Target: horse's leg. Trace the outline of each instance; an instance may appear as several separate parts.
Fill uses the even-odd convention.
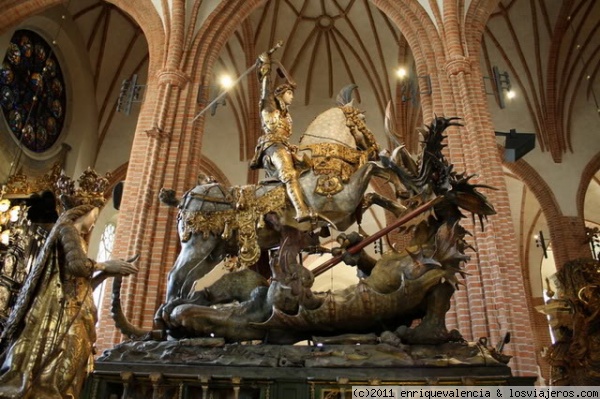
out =
[[[396,201],[394,201],[377,193],[372,192],[365,195],[365,199],[363,203],[363,208],[365,209],[369,208],[373,204],[380,206],[385,209],[393,213],[396,217],[400,217],[401,215],[405,213],[407,208]]]
[[[379,177],[387,180],[393,184],[397,194],[403,191],[403,187],[397,177],[387,169],[380,166],[373,162],[369,162],[364,167],[364,169],[361,174],[359,169],[355,175],[359,176],[356,185],[364,193],[373,176]],[[377,193],[369,193],[365,195],[363,203],[364,210],[374,204],[378,205],[392,212],[397,217],[401,216],[407,209],[397,201],[385,197]]]
[[[299,305],[309,309],[313,309],[320,305],[320,300],[314,297],[311,288],[314,282],[314,277],[311,271],[306,268],[299,263],[298,257],[302,249],[318,244],[318,240],[315,236],[311,236],[309,232],[303,231],[287,226],[283,226],[281,231],[282,235],[282,241],[280,246],[278,258],[273,260],[272,268],[273,278],[270,295],[273,299],[273,305],[277,308],[287,313],[293,313],[297,311]]]
[[[170,318],[173,308],[180,304],[189,302],[195,282],[212,270],[223,258],[225,254],[226,242],[219,236],[211,234],[206,238],[201,234],[190,234],[184,239],[182,233],[181,221],[179,227],[181,246],[180,252],[168,275],[165,301],[155,313],[154,322],[155,328],[165,330]],[[186,207],[190,197],[186,193],[182,207]]]
[[[192,290],[196,281],[209,272],[224,258],[225,252],[225,242],[219,237],[212,234],[205,240],[201,235],[194,235],[187,241],[183,243],[178,257],[168,275],[167,290],[165,303],[160,306],[155,315],[154,322],[156,328],[166,329],[165,320],[168,324],[172,312],[173,308],[183,303],[187,303],[192,301],[190,298],[193,294]]]
[[[190,240],[182,244],[181,250],[168,276],[166,301],[169,302],[178,298],[187,298],[196,281],[212,270],[225,257],[225,243],[221,237],[210,234],[208,238],[204,238],[200,235],[193,235]]]
[[[374,163],[372,172],[373,176],[379,177],[386,180],[391,183],[394,187],[395,193],[394,193],[397,198],[403,197],[406,193],[406,189],[397,174],[392,172],[389,168],[385,168],[375,164]]]

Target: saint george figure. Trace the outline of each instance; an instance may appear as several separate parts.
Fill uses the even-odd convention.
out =
[[[126,275],[137,272],[137,267],[125,261],[115,260],[97,263],[87,258],[85,238],[93,227],[100,209],[94,204],[77,205],[61,215],[49,234],[35,261],[20,293],[16,304],[0,337],[0,398],[78,398],[91,358],[96,335],[97,310],[93,300],[93,289],[107,277],[119,274]]]
[[[271,79],[271,55],[273,50],[261,54],[258,58],[258,75],[261,93],[259,108],[263,134],[258,141],[254,157],[250,165],[252,169],[265,168],[268,176],[273,176],[285,184],[288,196],[294,207],[296,212],[295,218],[299,223],[319,216],[309,209],[305,202],[303,193],[298,180],[298,172],[295,168],[294,158],[298,148],[288,142],[292,132],[292,119],[288,109],[293,100],[295,83],[284,83],[273,89]]]

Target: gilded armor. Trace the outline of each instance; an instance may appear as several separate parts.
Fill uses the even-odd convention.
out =
[[[307,206],[298,179],[298,173],[294,164],[294,157],[298,147],[289,144],[289,139],[292,133],[292,119],[288,109],[293,99],[294,85],[290,83],[282,84],[273,90],[271,80],[271,60],[270,55],[272,51],[261,54],[258,59],[259,66],[258,71],[258,76],[261,87],[260,111],[262,134],[258,141],[255,153],[250,165],[252,169],[264,168],[269,176],[275,177],[286,185],[286,192],[296,211],[296,220],[300,222],[308,220],[311,216],[311,212]]]

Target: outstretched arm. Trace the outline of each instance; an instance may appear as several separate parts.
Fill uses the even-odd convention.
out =
[[[115,259],[102,262],[95,263],[95,270],[101,271],[93,277],[92,282],[92,286],[94,289],[104,281],[107,277],[113,277],[117,275],[128,275],[137,273],[138,267],[132,263],[140,256],[136,255],[136,256],[126,261],[122,260]]]
[[[266,110],[268,112],[274,111],[276,107],[274,100],[273,90],[271,78],[272,63],[271,56],[276,50],[282,46],[283,42],[279,41],[272,49],[262,53],[258,56],[257,63],[258,78],[260,85],[261,94],[260,99],[259,109],[261,113]]]
[[[257,68],[260,87],[260,96],[259,109],[261,113],[274,111],[276,109],[271,78],[271,58],[269,52],[263,52],[257,59],[258,68]]]

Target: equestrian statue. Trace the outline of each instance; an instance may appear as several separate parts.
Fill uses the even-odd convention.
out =
[[[405,343],[436,344],[463,339],[457,331],[447,331],[444,320],[454,291],[458,288],[463,263],[470,258],[464,253],[470,247],[465,238],[468,233],[460,224],[465,211],[484,219],[496,212],[478,188],[490,188],[470,182],[473,176],[456,172],[443,155],[447,128],[459,129],[457,118],[436,117],[424,130],[421,153],[415,158],[402,145],[391,151],[382,150],[365,122],[364,113],[354,105],[352,98],[353,85],[344,88],[337,97],[337,106],[322,113],[310,124],[297,145],[289,143],[292,125],[289,110],[292,101],[295,84],[272,55],[276,48],[259,55],[256,65],[261,91],[260,106],[262,134],[250,167],[265,168],[267,178],[255,185],[227,187],[205,175],[179,200],[172,190],[163,190],[159,196],[164,203],[178,208],[178,228],[181,250],[169,274],[165,301],[156,312],[154,334],[131,325],[121,311],[119,299],[120,279],[115,279],[113,311],[117,326],[128,336],[139,339],[158,336],[176,338],[220,337],[227,342],[258,341],[279,344],[290,344],[316,336],[393,332]],[[316,292],[312,289],[315,276],[342,261],[357,268],[360,282],[338,291]],[[360,223],[366,209],[374,203],[390,211],[398,220],[376,235],[366,238],[349,228]],[[391,248],[377,261],[363,251],[365,245],[398,228],[412,237],[405,247]],[[235,269],[204,289],[196,290],[195,283],[223,261],[234,262]],[[330,263],[309,271],[299,259],[302,255],[325,252],[334,254]],[[390,183],[395,196],[389,197],[367,191],[374,177]],[[339,249],[329,250],[320,245],[320,238],[332,229],[338,232]],[[272,87],[271,69],[282,70],[287,79],[283,85]],[[412,327],[414,320],[421,320],[417,327]]]

